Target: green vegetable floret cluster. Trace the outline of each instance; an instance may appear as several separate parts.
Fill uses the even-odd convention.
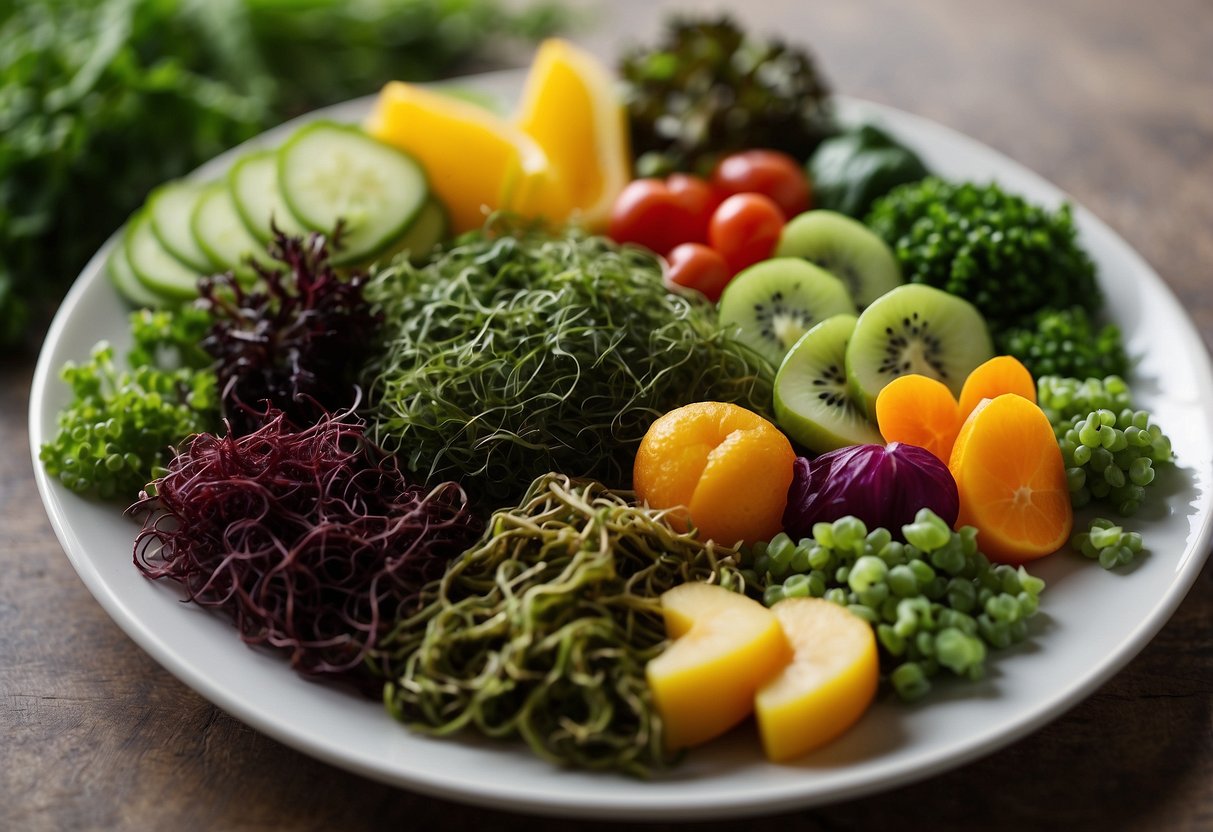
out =
[[[119,369],[113,346],[106,342],[97,343],[86,363],[67,363],[60,374],[72,391],[72,402],[58,414],[58,435],[39,450],[47,472],[78,493],[133,501],[166,460],[171,447],[192,434],[214,429],[219,419],[215,374],[208,369],[210,359],[198,346],[210,318],[199,310],[188,308],[175,312],[145,310],[132,314],[131,325],[134,345],[128,356],[129,370]]]
[[[654,47],[634,49],[620,63],[637,172],[642,176],[663,175],[677,169],[706,173],[720,156],[732,151],[754,148],[778,149],[804,162],[821,141],[835,131],[828,88],[809,52],[774,40],[747,35],[731,18],[709,19],[672,18],[663,40]]]
[[[995,334],[1044,308],[1078,306],[1093,313],[1102,304],[1092,260],[1076,241],[1076,230],[1068,204],[1053,212],[1032,204],[1021,197],[1004,192],[997,184],[951,183],[934,177],[899,187],[875,202],[866,222],[894,250],[907,280],[934,286],[971,301],[985,317]]]
[[[1021,325],[1008,328],[999,334],[997,347],[1000,353],[1012,355],[1019,359],[1036,378],[1043,376],[1057,376],[1082,379],[1124,375],[1128,370],[1128,362],[1119,327],[1111,323],[1098,327],[1086,309],[1079,305],[1063,309],[1046,309],[1038,312]]]
[[[921,699],[931,688],[930,678],[943,669],[970,679],[982,678],[989,648],[1003,648],[1028,638],[1028,619],[1036,612],[1044,582],[1022,568],[993,564],[979,551],[976,528],[964,527],[957,532],[929,509],[920,510],[912,523],[901,527],[906,542],[895,540],[888,529],[870,530],[855,516],[813,525],[812,537],[795,542],[782,532],[766,544],[756,544],[752,551],[755,584],[765,586],[764,602],[769,606],[787,597],[818,597],[837,603],[871,623],[875,629],[885,671],[893,688],[905,700]]]

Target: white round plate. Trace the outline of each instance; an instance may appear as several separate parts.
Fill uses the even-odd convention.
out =
[[[181,602],[174,585],[148,582],[132,565],[133,526],[116,506],[79,498],[48,476],[37,461],[38,447],[54,435],[56,414],[68,396],[56,373],[67,359],[83,359],[100,338],[126,346],[126,311],[102,272],[113,239],[90,262],[64,301],[42,349],[31,392],[30,438],[41,495],[56,533],[85,585],[124,631],[174,675],[235,717],[306,754],[387,783],[460,801],[535,813],[621,819],[701,819],[775,812],[852,797],[920,779],[989,753],[1046,723],[1092,692],[1140,651],[1171,615],[1196,577],[1210,547],[1210,486],[1213,463],[1213,373],[1202,341],[1175,297],[1152,269],[1121,239],[1087,210],[1074,206],[1082,243],[1096,261],[1111,315],[1123,328],[1129,351],[1140,359],[1131,378],[1138,403],[1151,410],[1173,441],[1179,462],[1160,476],[1146,510],[1130,522],[1144,533],[1150,554],[1128,574],[1110,573],[1072,554],[1059,554],[1031,567],[1048,582],[1030,644],[993,655],[989,678],[980,683],[940,684],[925,702],[908,707],[884,695],[856,727],[837,742],[793,765],[767,764],[751,725],[690,754],[682,765],[652,781],[558,769],[530,755],[522,746],[489,743],[473,737],[439,740],[418,737],[392,721],[380,705],[295,676],[281,656],[246,648],[225,619]],[[932,122],[875,104],[839,98],[843,119],[877,121],[918,151],[932,170],[953,179],[998,180],[1007,190],[1055,207],[1066,195],[997,152]],[[461,79],[459,85],[513,100],[523,76],[513,71]],[[368,109],[369,98],[310,115],[357,121]],[[202,167],[197,176],[216,176],[241,152],[232,151]],[[279,141],[294,125],[285,125],[254,141],[263,144]]]

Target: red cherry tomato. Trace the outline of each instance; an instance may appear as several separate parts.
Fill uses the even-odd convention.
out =
[[[693,214],[696,230],[694,234],[686,238],[684,242],[706,243],[710,218],[726,194],[719,193],[707,180],[689,174],[677,173],[669,176],[666,180],[666,185],[680,203]]]
[[[735,273],[762,260],[769,258],[776,245],[785,222],[785,217],[777,204],[768,197],[755,193],[743,193],[728,197],[713,214],[709,227],[709,243],[724,259],[731,271]]]
[[[614,204],[609,229],[610,237],[620,243],[635,243],[646,247],[663,256],[678,244],[695,238],[698,231],[698,220],[691,208],[684,204],[684,198],[672,192],[665,182],[655,179],[640,179],[632,182],[624,188]]]
[[[733,274],[720,254],[711,248],[698,243],[684,243],[675,247],[668,255],[668,267],[665,277],[666,283],[699,291],[713,302],[717,301]]]
[[[712,174],[712,184],[719,191],[728,195],[741,193],[759,193],[772,199],[782,210],[786,218],[792,218],[809,209],[811,202],[811,189],[809,181],[802,167],[792,157],[780,152],[771,150],[749,150],[727,156],[719,162]]]

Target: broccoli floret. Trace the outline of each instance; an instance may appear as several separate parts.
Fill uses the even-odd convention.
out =
[[[1126,374],[1129,361],[1123,346],[1120,330],[1114,323],[1098,327],[1084,308],[1076,306],[1065,309],[1044,309],[1032,316],[1021,325],[1003,330],[995,339],[1000,353],[1013,355],[1023,363],[1035,377],[1051,375],[1084,379]]]
[[[893,248],[907,280],[932,285],[971,301],[985,317],[995,333],[1046,307],[1063,308],[1076,305],[1095,312],[1101,303],[1093,262],[1076,241],[1076,232],[1068,204],[1052,212],[1003,191],[997,184],[951,183],[935,178],[900,186],[874,203],[866,223]]]

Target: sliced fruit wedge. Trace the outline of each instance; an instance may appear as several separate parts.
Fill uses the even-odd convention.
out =
[[[752,712],[755,692],[787,663],[790,656],[788,643],[776,617],[758,602],[716,585],[689,583],[672,588],[660,597],[668,635],[675,641],[646,666],[646,677],[664,726],[667,748],[678,749],[701,744],[729,730]]]
[[[774,258],[747,268],[732,279],[723,291],[718,308],[720,326],[736,326],[740,338],[778,367],[786,354],[801,336],[819,322],[838,314],[852,314],[856,312],[852,299],[841,281],[818,267],[799,258]]]
[[[972,370],[993,356],[993,344],[984,319],[973,305],[963,299],[936,288],[920,284],[907,284],[895,288],[873,302],[860,316],[847,349],[846,359],[848,376],[858,399],[863,402],[871,420],[876,420],[875,401],[883,387],[895,378],[915,373],[943,382],[955,397],[959,397],[964,381]]]
[[[614,201],[630,179],[630,159],[626,110],[611,74],[595,57],[560,39],[548,39],[541,44],[529,73],[515,123],[544,150],[552,167],[560,172],[560,179],[568,196],[571,218],[594,231],[606,228]]]
[[[336,265],[361,262],[384,250],[407,231],[427,201],[429,189],[425,172],[414,158],[350,125],[320,120],[298,130],[278,151],[278,186],[291,213],[309,229],[331,234],[340,220],[343,224],[339,247],[331,260]]]
[[[978,528],[978,546],[992,561],[1017,564],[1056,552],[1069,539],[1073,525],[1073,512],[1063,458],[1048,418],[1036,404],[1017,394],[1009,393],[981,401],[963,425],[953,448],[949,466],[959,491],[960,505],[957,527],[968,525]]]
[[[794,759],[832,740],[850,728],[865,712],[874,698],[879,678],[878,650],[872,627],[867,622],[835,603],[818,598],[790,598],[779,602],[771,608],[793,650],[792,659],[777,676],[759,690],[755,699],[755,713],[766,757],[776,762]]]
[[[902,283],[900,267],[893,253],[883,240],[858,221],[833,211],[819,209],[800,214],[785,225],[775,251],[777,257],[801,257],[819,266],[840,279],[851,294],[858,308],[862,310],[884,294]]]
[[[882,443],[880,435],[869,421],[865,409],[854,398],[847,379],[845,364],[846,349],[857,320],[855,315],[844,314],[831,317],[813,327],[799,339],[785,357],[776,375],[774,386],[774,410],[777,423],[787,434],[810,450],[820,453],[851,445]]]
[[[539,144],[513,124],[472,103],[411,84],[392,82],[385,86],[364,126],[370,135],[414,156],[428,172],[434,192],[448,209],[455,234],[481,227],[489,211],[508,209],[557,218],[568,216],[569,199]]]

